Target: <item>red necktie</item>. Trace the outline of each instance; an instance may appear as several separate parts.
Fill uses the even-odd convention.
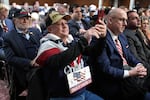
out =
[[[119,40],[117,38],[115,41],[116,47],[123,61],[123,65],[128,65],[126,60],[124,56],[123,57],[123,52],[122,47]]]
[[[3,31],[6,32],[8,32],[8,27],[7,27],[5,23],[4,25],[4,21],[1,21]]]

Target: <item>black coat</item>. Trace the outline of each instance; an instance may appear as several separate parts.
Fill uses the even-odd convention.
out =
[[[18,88],[20,90],[16,92],[18,93],[27,88],[26,85],[27,87],[27,81],[26,76],[28,72],[32,67],[31,68],[30,63],[32,59],[29,59],[27,54],[27,50],[25,48],[24,44],[22,40],[22,38],[19,33],[15,30],[13,30],[9,32],[3,36],[4,42],[4,51],[6,58],[7,61],[13,70],[14,74],[13,72],[13,78],[15,82],[15,84]],[[29,30],[29,31],[33,33],[31,34],[30,35],[30,39],[35,42],[34,43],[38,48],[40,44],[40,41],[39,41],[41,37],[40,33],[37,29],[33,29],[33,28]]]

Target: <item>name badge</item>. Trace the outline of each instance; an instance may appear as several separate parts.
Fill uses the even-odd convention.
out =
[[[71,94],[77,91],[86,86],[92,82],[91,75],[90,71],[89,66],[85,66],[87,67],[83,67],[83,68],[68,74],[67,73],[67,77],[69,88],[69,90]]]

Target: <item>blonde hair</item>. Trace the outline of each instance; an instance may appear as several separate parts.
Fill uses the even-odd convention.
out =
[[[142,23],[143,22],[146,20],[147,20],[150,25],[150,21],[149,17],[145,16],[141,16],[140,18]]]
[[[0,10],[5,9],[9,10],[11,8],[9,6],[2,3],[0,3]]]

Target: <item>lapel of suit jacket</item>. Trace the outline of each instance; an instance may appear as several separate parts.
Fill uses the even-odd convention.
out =
[[[10,29],[9,26],[10,24],[7,19],[5,19],[5,23],[8,28],[8,31]]]
[[[32,32],[29,33],[31,41],[37,43],[35,44],[39,44],[39,42],[38,42],[36,37],[34,33]]]
[[[83,25],[85,30],[88,30],[91,26],[87,23],[89,22],[87,22],[83,19],[81,19]]]
[[[72,22],[73,26],[77,28],[78,31],[80,29],[80,25],[79,27],[78,22],[77,24],[75,20],[72,20]]]
[[[21,53],[23,52],[26,57],[27,55],[26,50],[22,41],[19,35],[20,34],[22,33],[18,33],[15,31],[16,32],[12,32],[14,33],[13,36],[14,41],[16,41],[16,43],[18,46],[18,50],[22,52]]]
[[[4,32],[2,26],[0,24],[0,30],[1,36]]]
[[[136,31],[136,35],[139,39],[140,43],[141,41],[143,46],[144,43],[144,40],[142,34],[144,34],[139,32],[141,31],[137,30]]]
[[[10,28],[11,24],[8,19],[6,19],[4,20],[6,27],[7,25],[8,31],[10,31]]]
[[[127,51],[126,51],[128,47],[128,46],[123,39],[121,35],[118,36],[120,42],[122,46],[122,49],[126,59],[127,61],[127,56],[126,58],[127,54]],[[107,30],[107,36],[108,34],[107,39],[109,43],[110,44],[111,44],[114,49],[117,53],[119,55],[120,55],[118,51],[114,42],[109,32]],[[120,57],[121,57],[122,56],[120,56]]]
[[[112,45],[114,49],[118,52],[118,51],[115,44],[114,43],[114,42],[111,36],[109,31],[107,31],[107,39],[110,45],[111,44]]]

